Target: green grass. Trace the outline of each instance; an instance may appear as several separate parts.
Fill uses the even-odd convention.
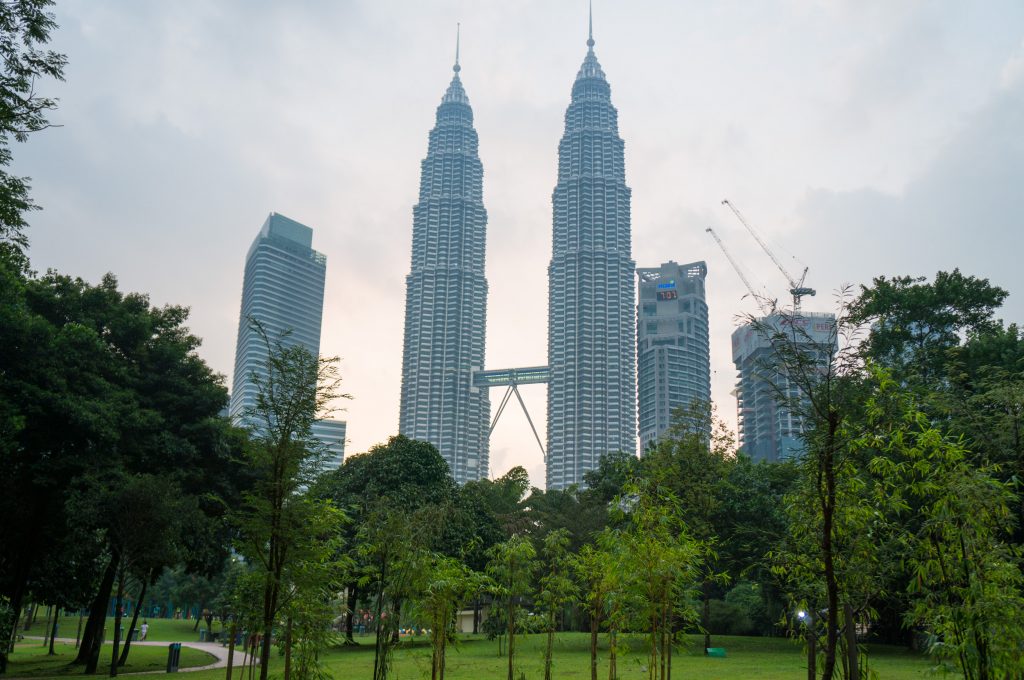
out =
[[[199,630],[193,631],[195,620],[183,620],[148,618],[149,628],[147,639],[151,641],[199,641]],[[63,616],[59,617],[57,638],[76,639],[80,617],[76,616]],[[19,627],[18,634],[28,636],[44,636],[46,625],[45,609],[38,617],[28,632]],[[114,618],[108,616],[105,625],[105,640],[111,641],[113,637]],[[131,622],[131,617],[124,617],[122,624],[126,635]],[[220,626],[219,622],[214,622],[214,630],[219,632]],[[200,621],[200,628],[206,628],[206,621]],[[137,625],[141,626],[144,618],[140,617]],[[82,617],[82,623],[83,629],[87,617]]]
[[[805,658],[801,646],[784,639],[715,636],[713,644],[727,649],[727,658],[706,658],[700,651],[701,638],[694,636],[688,639],[689,648],[677,652],[673,659],[673,676],[687,680],[803,680],[806,676]],[[497,656],[497,642],[470,636],[449,652],[446,677],[450,680],[486,680],[505,677],[507,659]],[[898,648],[873,645],[869,649],[870,666],[884,680],[925,680],[931,665],[925,658]],[[361,644],[357,647],[334,648],[323,656],[329,673],[333,678],[370,679],[373,663],[373,637],[356,638]],[[589,680],[589,635],[576,633],[558,635],[552,677]],[[424,640],[404,643],[395,653],[392,679],[397,680],[421,680],[430,676],[430,648]],[[528,680],[538,680],[543,677],[543,636],[529,635],[519,645],[518,666]],[[632,637],[625,640],[630,650],[620,654],[618,665],[620,678],[624,680],[646,680],[647,674],[642,670],[645,660],[642,638]],[[223,680],[224,669],[191,673],[187,680]],[[607,649],[602,635],[599,676],[607,679]],[[272,659],[271,673],[281,673],[281,660],[275,653]]]
[[[48,648],[43,646],[41,641],[27,641],[16,645],[8,667],[8,675],[12,678],[27,678],[60,677],[83,674],[83,666],[70,666],[77,653],[73,644],[59,643],[55,645],[56,656],[48,656]],[[120,674],[144,671],[161,671],[166,669],[167,649],[162,646],[150,646],[132,645],[127,663],[119,669]],[[184,668],[208,665],[216,661],[215,657],[203,651],[182,646],[179,668]],[[112,645],[105,645],[100,657],[99,675],[108,675]]]

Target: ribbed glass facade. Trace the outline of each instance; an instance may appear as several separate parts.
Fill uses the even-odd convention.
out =
[[[549,271],[549,370],[547,438],[547,489],[563,489],[574,483],[583,483],[583,474],[595,467],[601,455],[614,451],[636,452],[636,396],[634,264],[631,257],[630,189],[625,185],[624,144],[618,133],[616,108],[611,104],[610,87],[593,50],[594,40],[589,39],[588,52],[573,84],[571,102],[565,114],[565,131],[559,145],[558,182],[553,193],[553,248]]]
[[[670,261],[657,268],[638,268],[639,296],[637,332],[639,431],[642,452],[669,428],[673,410],[679,407],[688,407],[696,401],[706,403],[711,402],[709,335],[709,320],[705,294],[706,265],[703,261],[680,265]]]
[[[471,387],[471,371],[484,368],[487,286],[485,275],[485,243],[487,214],[482,201],[482,169],[472,111],[456,65],[454,77],[436,112],[436,125],[430,132],[427,154],[421,165],[420,199],[414,208],[411,269],[406,279],[406,302],[399,432],[409,437],[434,444],[448,463],[456,480],[461,483],[488,476],[488,431],[490,407],[487,391]]]
[[[319,355],[320,338],[326,268],[326,256],[312,249],[312,229],[277,213],[271,213],[250,247],[246,259],[229,415],[236,422],[242,422],[246,411],[255,406],[257,389],[250,379],[253,374],[266,375],[267,346],[248,322],[251,317],[261,322],[272,339],[282,338],[285,345],[302,345],[315,355]],[[331,432],[332,436],[325,438],[314,432],[328,448],[331,456],[329,466],[340,464],[344,454],[344,423],[337,425],[327,425],[318,432]]]

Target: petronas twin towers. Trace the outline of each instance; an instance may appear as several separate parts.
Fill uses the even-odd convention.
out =
[[[583,474],[596,466],[601,455],[613,451],[636,452],[636,395],[634,263],[631,256],[630,191],[625,184],[623,140],[618,136],[617,111],[611,104],[610,87],[594,53],[592,31],[587,53],[574,82],[559,151],[557,184],[553,193],[553,247],[549,269],[547,488],[560,489],[583,481]],[[473,380],[484,367],[487,283],[484,272],[486,213],[482,200],[482,169],[470,105],[460,79],[457,51],[454,77],[438,108],[426,158],[422,162],[419,201],[414,209],[411,271],[407,278],[400,433],[435,444],[460,482],[487,477],[490,405],[486,390],[489,383]]]

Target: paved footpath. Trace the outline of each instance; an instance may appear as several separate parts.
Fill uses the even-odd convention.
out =
[[[209,653],[216,658],[216,662],[211,664],[187,668],[179,668],[179,672],[190,672],[207,670],[226,667],[228,659],[228,647],[212,642],[181,642],[182,646],[189,647]],[[167,647],[172,641],[133,641],[131,645]],[[151,674],[166,674],[166,670],[157,670],[153,671],[129,672],[119,672],[118,676],[131,676]],[[239,667],[243,664],[244,656],[243,652],[236,649],[234,656],[233,667]],[[55,641],[73,644],[77,641],[72,638],[59,638]],[[43,637],[33,636],[27,636],[23,639],[43,641]],[[7,680],[18,680],[12,676]]]

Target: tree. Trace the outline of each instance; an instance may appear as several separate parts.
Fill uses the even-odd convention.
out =
[[[558,620],[565,607],[575,601],[579,591],[572,577],[569,547],[569,532],[564,529],[559,529],[545,535],[542,550],[545,575],[540,578],[536,601],[544,615],[547,637],[544,655],[544,680],[551,680],[554,636],[558,625]]]
[[[429,622],[432,651],[431,668],[431,680],[444,680],[446,667],[446,651],[449,640],[454,639],[454,626],[455,618],[464,603],[488,585],[488,580],[481,574],[474,571],[457,559],[434,553],[425,560],[417,588],[417,611]]]
[[[683,518],[682,505],[668,489],[659,489],[645,479],[627,484],[616,508],[629,519],[626,527],[616,533],[621,572],[626,575],[625,589],[631,593],[635,626],[646,632],[648,640],[648,672],[650,680],[670,680],[672,647],[677,624],[685,625],[697,621],[698,615],[692,602],[695,598],[700,566],[705,559],[705,545],[691,537]]]
[[[589,616],[590,628],[590,672],[591,680],[597,680],[598,654],[598,644],[600,629],[610,602],[620,588],[618,584],[609,577],[618,572],[618,562],[608,541],[602,541],[600,546],[589,544],[584,545],[573,558],[573,568],[581,588],[583,603]],[[614,680],[614,669],[609,679]],[[611,532],[604,532],[607,537]]]
[[[872,459],[871,468],[883,482],[877,497],[896,512],[894,529],[903,541],[904,555],[912,576],[907,586],[913,603],[905,618],[908,625],[923,625],[931,635],[930,651],[941,660],[952,659],[966,679],[985,680],[1019,676],[1024,669],[1020,653],[1024,640],[1024,578],[1020,570],[1020,553],[1008,543],[1013,525],[1012,503],[1016,500],[1009,484],[998,479],[995,466],[973,466],[961,441],[944,436],[888,374],[877,372],[878,388],[869,403],[869,416],[879,429],[863,438],[859,445],[884,453]],[[914,512],[916,521],[907,521],[907,513]],[[900,418],[886,418],[894,410]]]
[[[508,540],[493,547],[490,553],[491,558],[487,568],[488,575],[493,579],[495,596],[503,604],[506,618],[508,642],[507,652],[508,658],[508,667],[507,680],[515,680],[515,663],[516,655],[515,638],[518,627],[518,620],[523,600],[531,593],[532,578],[536,568],[536,551],[529,539],[514,535]]]
[[[425,518],[416,542],[425,549],[456,555],[469,544],[473,536],[464,534],[464,528],[481,519],[455,500],[463,497],[454,482],[447,463],[433,445],[398,435],[360,455],[348,457],[340,468],[321,476],[311,488],[313,496],[328,499],[347,512],[352,521],[344,527],[344,540],[354,565],[346,587],[348,597],[345,630],[346,644],[353,644],[353,616],[360,596],[369,594],[368,588],[377,587],[376,601],[389,586],[379,576],[393,571],[379,560],[397,556],[387,536],[377,534],[377,530],[392,523],[407,522],[422,509],[431,507],[429,524]],[[386,517],[393,510],[395,518]]]
[[[991,285],[988,280],[964,275],[957,268],[952,272],[938,272],[933,283],[922,277],[876,277],[870,287],[863,286],[860,295],[849,308],[849,320],[855,324],[873,324],[862,350],[877,363],[890,369],[896,378],[913,383],[935,381],[944,377],[948,350],[959,345],[962,336],[982,333],[995,327],[994,313],[1008,295],[1007,291]]]
[[[303,527],[306,537],[298,542],[286,566],[282,580],[286,584],[281,597],[281,609],[286,621],[286,633],[278,642],[285,655],[284,679],[289,680],[325,680],[331,677],[321,663],[320,654],[333,640],[332,625],[339,607],[336,599],[348,577],[353,562],[344,551],[342,527],[348,520],[345,514],[328,502],[304,496],[300,502],[305,506]]]
[[[23,0],[19,2],[0,3],[0,61],[3,65],[0,75],[0,259],[23,270],[27,263],[23,255],[28,242],[23,230],[27,227],[26,213],[37,208],[30,197],[28,178],[12,176],[4,170],[12,163],[11,138],[19,142],[26,141],[29,134],[50,127],[45,114],[56,108],[57,100],[38,94],[36,89],[39,79],[50,78],[62,81],[66,59],[64,55],[41,48],[49,41],[50,33],[56,26],[53,15],[48,10],[53,0]]]
[[[308,544],[305,525],[315,517],[320,508],[306,499],[303,494],[319,472],[325,451],[312,435],[313,422],[325,414],[334,400],[343,397],[334,358],[318,358],[300,344],[286,344],[289,337],[271,338],[263,324],[252,318],[251,322],[266,348],[267,358],[262,371],[254,372],[250,377],[256,387],[256,404],[244,417],[251,424],[252,444],[247,451],[248,463],[257,475],[254,488],[246,494],[234,521],[243,535],[238,548],[259,568],[262,580],[260,628],[264,642],[261,652],[260,680],[267,678],[273,629],[284,602],[287,586],[286,571],[299,550]]]
[[[113,500],[122,481],[140,474],[159,476],[191,498],[225,486],[225,481],[212,482],[210,473],[231,476],[230,448],[220,444],[226,425],[217,416],[227,397],[221,380],[195,353],[200,341],[186,330],[187,310],[177,307],[153,308],[145,295],[122,293],[111,274],[96,285],[51,272],[42,278],[20,281],[0,311],[11,324],[0,324],[4,345],[13,361],[0,372],[0,404],[15,405],[17,427],[6,433],[0,449],[0,465],[11,493],[4,493],[0,506],[6,521],[0,524],[0,540],[9,547],[0,558],[0,592],[6,593],[18,610],[27,591],[49,601],[71,598],[70,583],[93,585],[92,609],[77,660],[93,671],[98,663],[99,638],[121,556],[112,543],[110,508],[92,502],[76,513],[69,505],[85,488],[93,490],[95,498]],[[217,523],[224,506],[208,501],[199,503],[202,516],[192,515],[194,527]],[[207,536],[209,532],[189,531],[192,536]],[[102,576],[94,581],[98,560]]]
[[[839,310],[826,338],[820,341],[806,332],[800,316],[781,312],[763,319],[749,318],[750,325],[770,343],[769,363],[762,370],[769,377],[778,399],[804,420],[803,450],[799,458],[802,482],[788,504],[799,512],[790,523],[793,540],[780,568],[790,585],[799,587],[803,597],[820,595],[825,613],[822,677],[830,680],[835,672],[840,643],[839,632],[844,620],[848,630],[852,632],[856,603],[849,599],[853,592],[844,590],[840,565],[846,541],[857,530],[853,527],[844,532],[842,520],[860,513],[846,514],[845,502],[859,498],[852,490],[857,482],[851,442],[856,439],[861,405],[860,380],[863,363],[856,344],[861,329],[848,304],[848,290],[839,294]],[[848,636],[847,664],[852,680],[858,680],[856,637]],[[807,605],[814,614],[820,609],[817,599]]]
[[[784,614],[785,598],[771,572],[771,562],[766,556],[782,544],[788,529],[784,498],[791,493],[799,471],[797,465],[791,461],[755,463],[741,452],[729,461],[720,487],[721,501],[716,521],[719,540],[716,546],[719,562],[737,588],[755,589],[761,598],[760,615],[754,617],[752,623],[760,635],[771,635]]]
[[[705,630],[704,650],[711,646],[711,638],[708,630],[712,590],[716,583],[727,580],[728,575],[716,573],[717,554],[712,548],[721,529],[717,522],[721,515],[722,491],[729,459],[736,452],[733,434],[715,417],[713,404],[696,401],[690,405],[679,407],[674,411],[671,425],[667,432],[647,453],[641,461],[644,478],[652,485],[653,490],[666,489],[678,500],[689,531],[705,548],[701,590],[703,602],[702,625]]]

